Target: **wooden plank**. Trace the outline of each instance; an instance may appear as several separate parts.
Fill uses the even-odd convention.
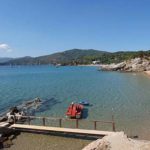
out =
[[[10,128],[21,129],[34,130],[45,131],[60,132],[70,133],[79,134],[92,135],[96,135],[103,136],[112,134],[114,132],[104,131],[93,130],[77,129],[67,128],[51,127],[42,126],[30,125],[14,124],[11,126],[10,127]]]

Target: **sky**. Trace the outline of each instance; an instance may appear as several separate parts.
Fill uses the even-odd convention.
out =
[[[112,52],[117,51],[146,50],[150,49],[150,0],[0,0],[0,57],[8,57],[37,56],[51,54],[57,52],[71,49],[75,48],[86,49],[94,49],[108,51]]]

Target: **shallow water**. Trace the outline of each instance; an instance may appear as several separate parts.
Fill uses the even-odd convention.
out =
[[[38,96],[42,98],[47,100],[47,104],[41,107],[35,115],[40,116],[65,117],[65,113],[68,106],[72,101],[77,101],[81,99],[85,99],[89,101],[93,106],[87,108],[85,119],[100,120],[110,120],[113,113],[116,123],[117,130],[123,130],[130,135],[139,135],[140,138],[149,139],[150,127],[149,128],[150,120],[150,78],[143,74],[124,73],[112,72],[107,72],[97,71],[97,67],[61,67],[57,68],[50,66],[21,66],[19,67],[0,67],[0,113],[7,109],[11,106],[17,105],[26,100],[34,98]]]
[[[63,137],[54,136],[38,134],[26,133],[22,133],[14,140],[13,141],[13,145],[8,149],[11,150],[80,150],[84,147],[91,142],[91,140],[79,139]]]

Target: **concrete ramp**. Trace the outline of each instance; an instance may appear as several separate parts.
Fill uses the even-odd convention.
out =
[[[11,126],[9,127],[12,128],[25,131],[43,131],[58,132],[63,133],[78,134],[85,135],[100,136],[104,136],[113,134],[114,132],[105,131],[93,130],[77,129],[68,128],[52,127],[44,126],[30,125],[18,124],[14,124]]]
[[[7,122],[0,122],[0,127],[8,127],[10,124]]]

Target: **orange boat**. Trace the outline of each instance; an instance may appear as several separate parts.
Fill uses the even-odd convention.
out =
[[[83,105],[79,104],[76,104],[72,103],[68,108],[67,112],[66,113],[67,117],[71,118],[75,118],[78,119],[82,117]]]

